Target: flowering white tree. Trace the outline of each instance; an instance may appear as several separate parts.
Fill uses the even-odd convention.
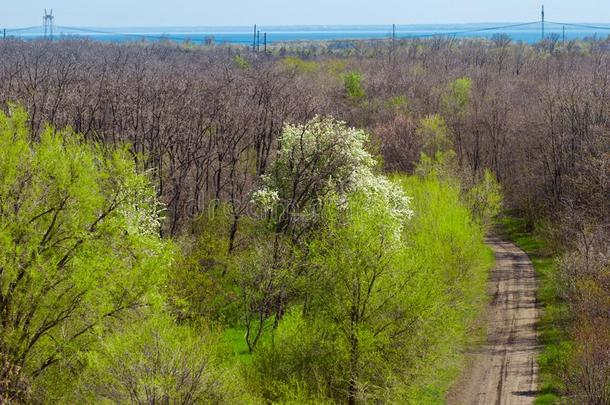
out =
[[[276,230],[284,232],[297,229],[301,232],[316,224],[322,207],[331,199],[347,206],[347,196],[356,192],[361,192],[370,197],[381,198],[391,207],[390,211],[397,221],[401,223],[412,215],[410,200],[401,189],[384,176],[374,172],[377,164],[374,158],[366,149],[366,145],[369,140],[368,134],[362,130],[348,127],[345,122],[335,120],[331,117],[316,117],[304,124],[292,125],[287,123],[279,140],[280,146],[276,160],[268,175],[263,176],[263,186],[253,193],[252,200],[266,210],[273,212]]]
[[[306,285],[309,271],[318,269],[315,265],[301,272],[294,254],[295,245],[302,247],[300,240],[304,234],[310,243],[337,225],[337,221],[347,224],[355,222],[366,213],[378,213],[378,220],[373,231],[382,233],[384,244],[398,246],[401,240],[403,224],[414,214],[410,208],[410,199],[400,187],[381,174],[376,173],[377,162],[365,147],[369,139],[367,133],[358,129],[348,127],[345,123],[329,117],[316,117],[303,125],[286,125],[279,140],[280,144],[276,159],[268,174],[262,178],[262,186],[252,194],[252,201],[270,215],[275,230],[266,241],[262,234],[257,243],[260,249],[257,256],[241,271],[244,305],[250,311],[246,316],[247,341],[250,351],[254,349],[268,318],[274,315],[276,327],[292,299],[312,293],[305,288],[298,291],[295,286]]]

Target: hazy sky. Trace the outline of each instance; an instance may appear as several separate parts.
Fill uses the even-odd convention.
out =
[[[159,26],[250,25],[256,23],[260,25],[329,24],[378,24],[443,23],[535,21],[539,19],[541,0],[257,0],[85,0],[24,0],[18,1],[0,0],[0,27],[20,27],[40,24],[43,8],[53,8],[57,25],[75,26]],[[556,21],[579,22],[610,22],[610,0],[549,0],[545,2],[547,19]]]

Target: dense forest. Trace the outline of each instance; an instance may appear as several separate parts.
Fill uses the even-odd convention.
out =
[[[463,351],[481,334],[480,315],[485,309],[485,282],[494,259],[483,238],[507,218],[519,218],[523,231],[545,241],[542,253],[552,258],[552,270],[543,277],[548,331],[542,337],[541,376],[547,399],[599,405],[610,401],[610,40],[560,41],[552,37],[535,45],[516,43],[501,34],[488,41],[443,39],[277,45],[265,53],[237,47],[163,43],[104,43],[84,41],[0,41],[0,185],[0,401],[12,403],[441,403],[463,364]]]

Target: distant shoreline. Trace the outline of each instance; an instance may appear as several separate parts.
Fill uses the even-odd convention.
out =
[[[54,38],[89,38],[95,40],[122,42],[132,40],[162,40],[202,42],[221,44],[252,44],[254,40],[254,27],[235,26],[167,27],[70,27],[57,25],[54,30]],[[523,23],[482,23],[460,24],[403,24],[394,26],[396,39],[422,38],[440,36],[460,38],[490,38],[498,34],[507,34],[512,40],[530,43],[538,42],[542,37],[541,22]],[[257,32],[261,32],[260,42],[263,43],[265,33],[268,44],[288,42],[313,41],[373,40],[392,38],[392,25],[296,25],[294,26],[256,26]],[[547,22],[545,26],[545,36],[558,35],[563,39],[570,40],[596,36],[604,39],[610,32],[610,24],[598,24],[594,25],[565,23],[567,24]],[[21,28],[7,29],[7,36],[25,39],[33,39],[44,36],[42,27]]]

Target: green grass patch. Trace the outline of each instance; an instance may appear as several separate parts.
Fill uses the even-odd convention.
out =
[[[223,345],[234,355],[233,362],[244,364],[250,364],[252,361],[252,356],[248,348],[245,338],[246,331],[244,327],[233,327],[223,330],[222,332],[220,340]]]
[[[246,328],[243,326],[230,326],[223,330],[221,333],[220,341],[228,351],[234,355],[234,359],[236,363],[249,364],[252,362],[252,353],[250,353],[245,337],[246,335]],[[274,316],[265,321],[264,327],[266,332],[262,334],[259,343],[260,346],[270,341],[271,337],[271,332],[272,326],[275,321]]]
[[[559,401],[563,386],[559,373],[570,351],[570,344],[567,332],[567,322],[568,316],[566,304],[560,299],[560,287],[558,283],[556,262],[549,245],[542,234],[534,229],[533,233],[528,231],[524,220],[508,215],[500,219],[499,223],[502,234],[515,243],[528,254],[535,268],[539,281],[539,287],[537,293],[537,301],[543,308],[538,329],[539,333],[539,340],[542,347],[539,359],[539,393],[534,403],[538,405],[547,404],[554,404]]]

